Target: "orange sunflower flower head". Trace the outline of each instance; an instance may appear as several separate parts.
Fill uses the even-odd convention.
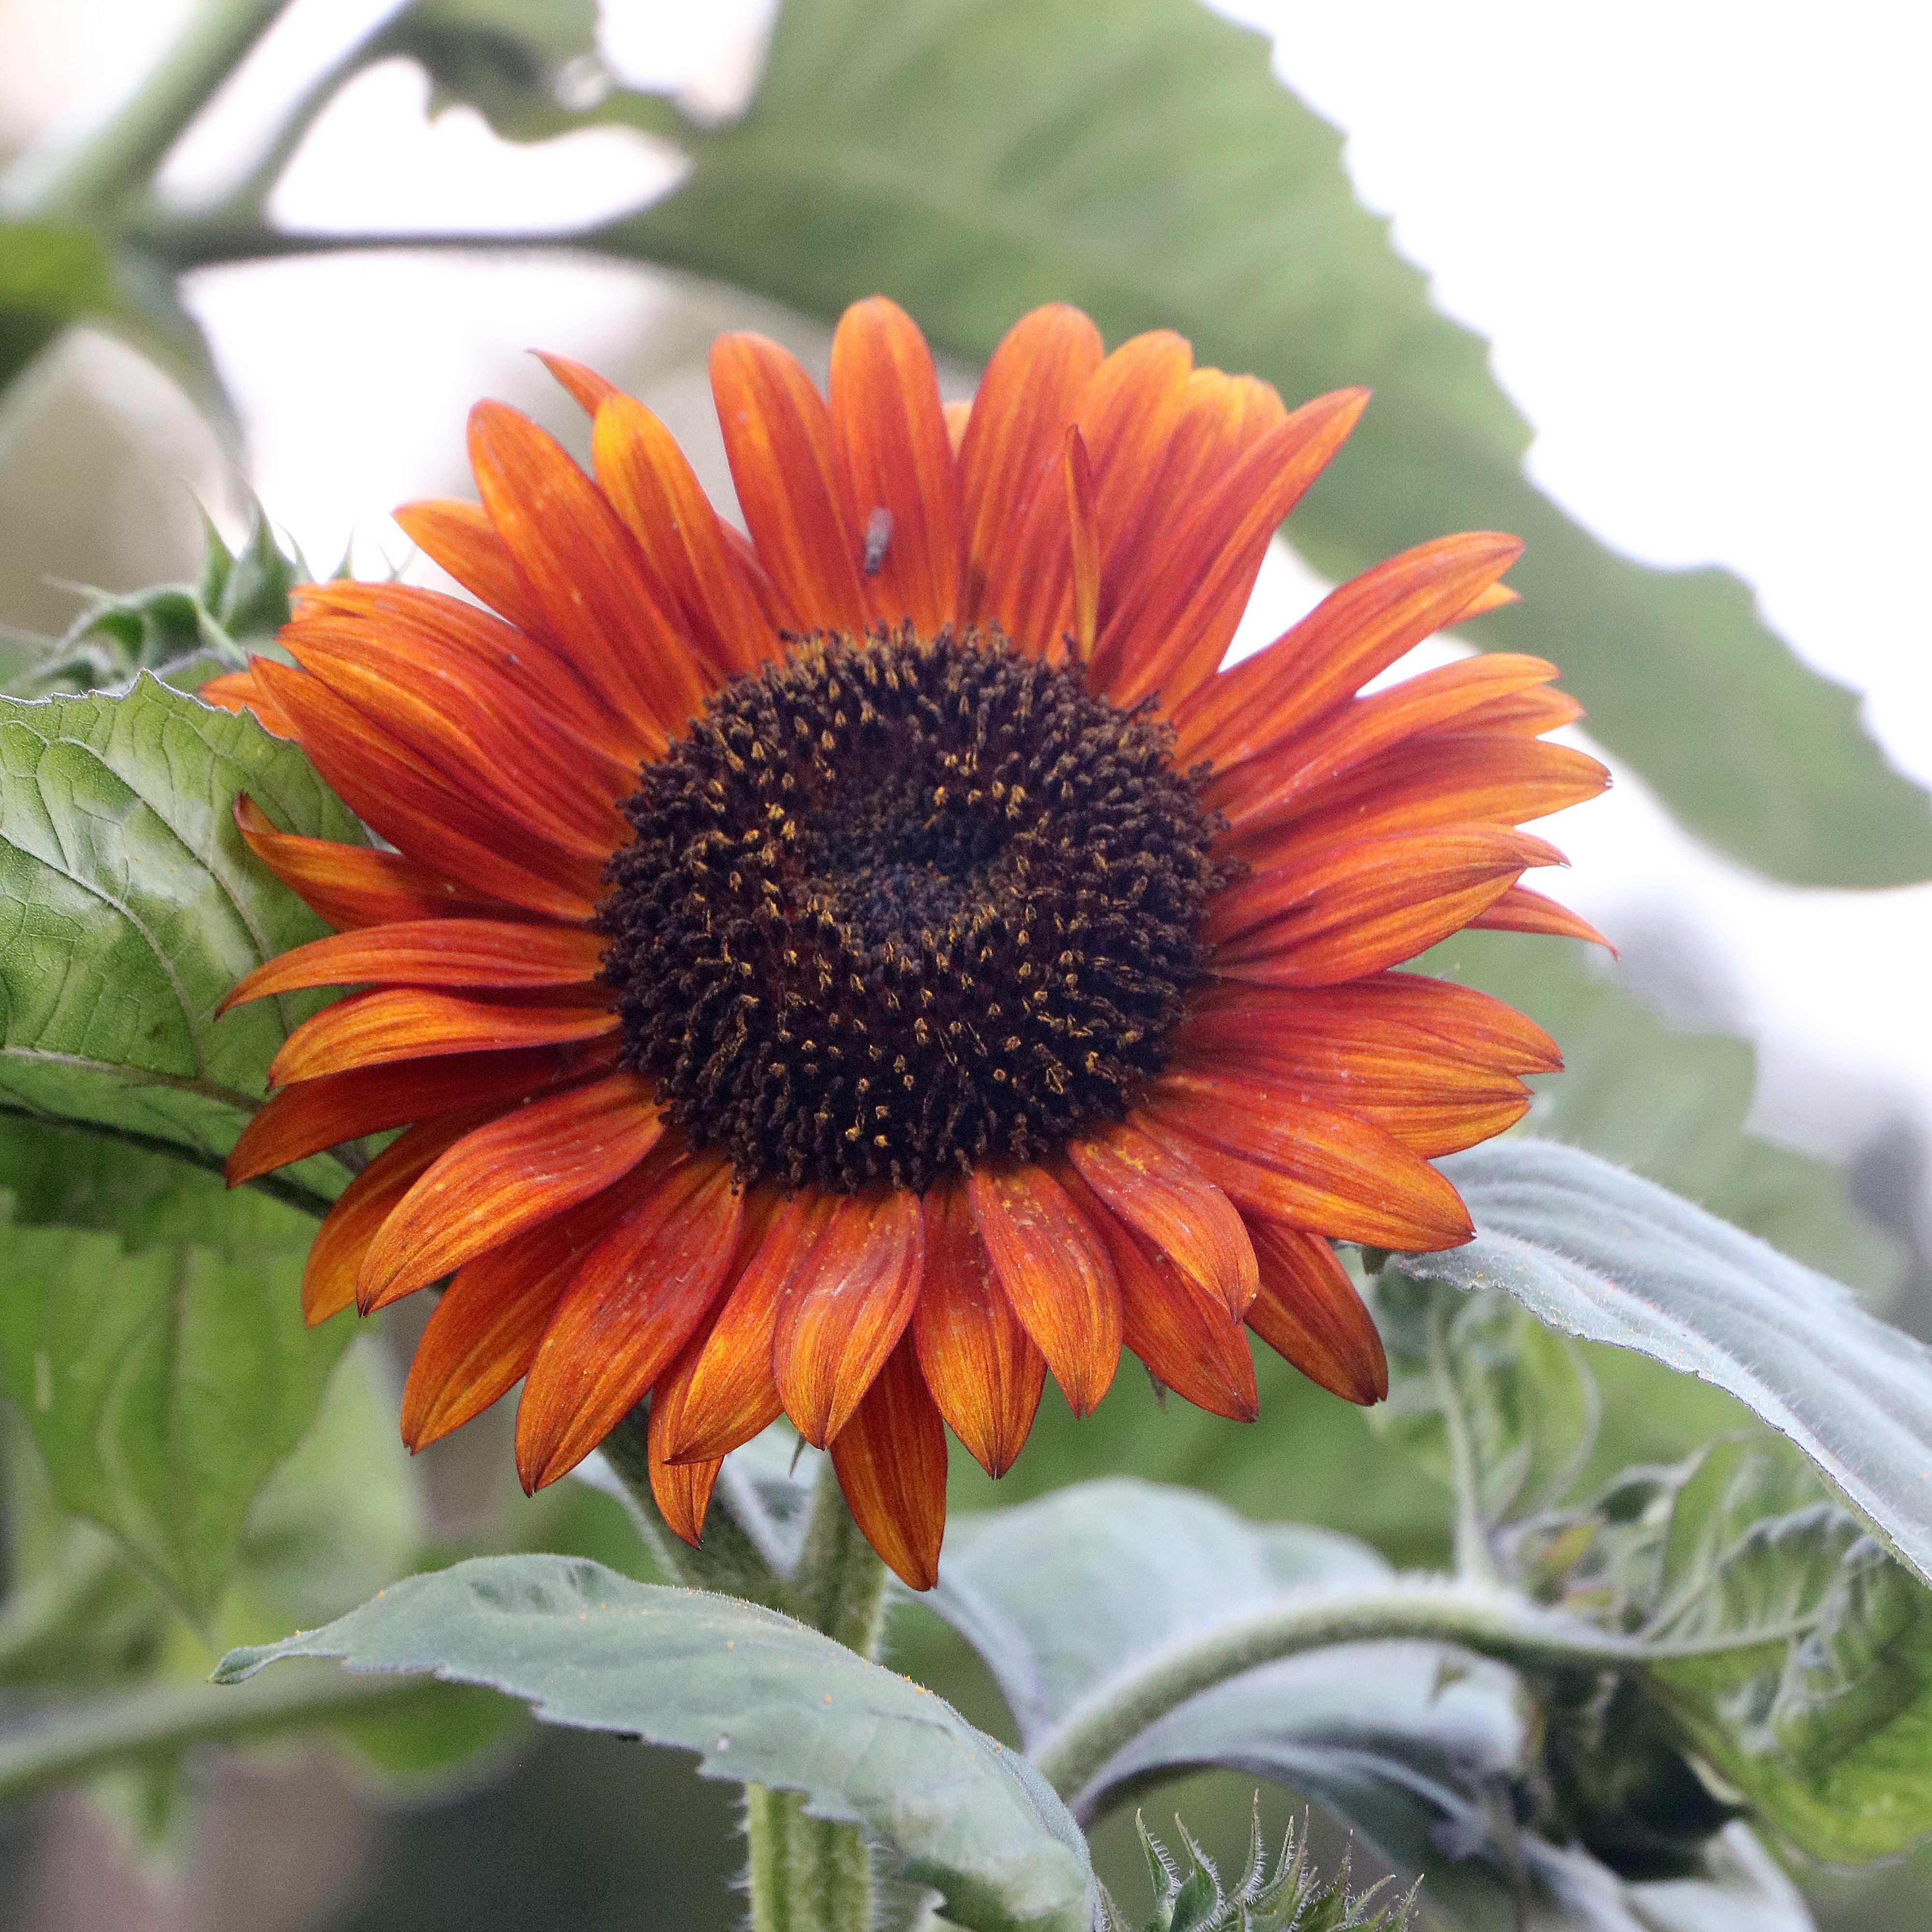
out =
[[[1436,1249],[1469,1237],[1462,1203],[1429,1160],[1504,1130],[1558,1055],[1538,1028],[1480,993],[1394,968],[1466,926],[1590,934],[1518,880],[1559,855],[1517,826],[1598,791],[1602,768],[1542,736],[1578,715],[1538,659],[1486,655],[1364,696],[1360,687],[1432,632],[1499,602],[1516,542],[1483,533],[1426,544],[1346,585],[1260,653],[1220,668],[1272,533],[1347,435],[1367,399],[1346,391],[1288,411],[1266,384],[1195,368],[1184,340],[1156,332],[1106,354],[1091,322],[1063,306],[1024,317],[996,351],[971,406],[942,404],[926,343],[900,309],[874,298],[841,321],[825,397],[786,351],[752,334],[718,341],[711,378],[748,541],[712,511],[676,443],[648,410],[574,364],[550,365],[593,416],[594,479],[528,418],[486,402],[470,425],[480,505],[415,504],[398,520],[476,602],[390,584],[308,586],[282,638],[295,667],[262,658],[203,692],[295,740],[390,850],[292,836],[244,800],[237,817],[249,846],[338,931],[250,974],[230,1001],[312,986],[361,986],[292,1034],[229,1168],[237,1182],[364,1134],[406,1130],[356,1176],[322,1227],[303,1286],[311,1322],[447,1280],[407,1379],[402,1428],[412,1448],[453,1431],[521,1381],[516,1459],[530,1490],[570,1470],[648,1396],[650,1468],[666,1518],[694,1540],[721,1459],[783,1414],[830,1455],[857,1521],[908,1584],[933,1582],[943,1528],[946,1428],[994,1475],[1020,1453],[1049,1372],[1081,1414],[1106,1394],[1124,1344],[1166,1388],[1222,1416],[1256,1414],[1250,1329],[1327,1388],[1360,1403],[1386,1393],[1382,1348],[1331,1244]]]

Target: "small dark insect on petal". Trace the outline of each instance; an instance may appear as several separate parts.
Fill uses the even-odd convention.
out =
[[[868,517],[865,534],[863,570],[868,578],[877,575],[883,567],[890,547],[894,523],[892,511],[883,506],[874,507]]]

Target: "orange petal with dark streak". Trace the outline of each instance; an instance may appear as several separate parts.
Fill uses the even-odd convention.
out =
[[[1172,1067],[1154,1084],[1139,1118],[1155,1138],[1176,1142],[1177,1150],[1215,1180],[1248,1215],[1259,1214],[1335,1237],[1397,1250],[1426,1252],[1460,1245],[1474,1232],[1460,1198],[1448,1180],[1386,1131],[1344,1110],[1303,1102],[1287,1107],[1280,1089],[1242,1078]]]
[[[1076,656],[1082,664],[1092,663],[1096,648],[1100,590],[1100,547],[1092,466],[1085,443],[1077,426],[1070,425],[1066,431],[1064,464],[1071,542],[1071,570],[1073,597],[1073,640]]]
[[[869,616],[854,540],[844,517],[833,430],[827,406],[796,359],[777,344],[759,335],[742,333],[723,335],[714,343],[709,363],[715,402],[740,504],[761,561],[802,628],[862,632]]]
[[[1032,1426],[1042,1390],[1046,1366],[999,1286],[974,1220],[962,1181],[949,1178],[926,1196],[926,1266],[911,1325],[913,1342],[927,1387],[956,1437],[992,1478],[1000,1478],[1017,1458]]]
[[[1250,1221],[1250,1234],[1261,1267],[1262,1290],[1247,1318],[1249,1324],[1270,1347],[1318,1384],[1350,1402],[1366,1406],[1387,1397],[1389,1375],[1382,1340],[1349,1276],[1325,1240],[1300,1229],[1258,1219]]]
[[[852,1516],[873,1547],[902,1582],[916,1592],[935,1584],[945,1520],[946,1448],[940,1414],[924,1382],[910,1338],[902,1340],[872,1382],[855,1414],[830,1444],[833,1466]]]
[[[508,989],[588,988],[597,980],[606,941],[588,928],[453,917],[400,921],[339,934],[292,948],[249,974],[225,997],[217,1012],[274,994],[314,988],[364,985]]]
[[[772,1364],[778,1310],[787,1285],[807,1257],[831,1216],[832,1198],[803,1192],[780,1204],[740,1269],[710,1330],[699,1346],[676,1413],[668,1426],[667,1452],[675,1461],[719,1458],[752,1439],[783,1412]]]
[[[615,1056],[610,1048],[598,1046],[589,1049],[546,1048],[404,1060],[298,1082],[270,1097],[244,1129],[225,1165],[229,1185],[235,1186],[340,1143],[460,1108],[512,1102],[602,1069]]]
[[[640,545],[652,568],[677,600],[716,674],[726,677],[750,673],[782,651],[777,627],[767,620],[741,564],[728,544],[726,533],[682,451],[664,424],[641,404],[626,396],[614,396],[598,411],[592,434],[592,455],[599,484]]]
[[[365,1258],[358,1294],[365,1306],[377,1306],[449,1273],[464,1262],[611,1186],[648,1154],[664,1131],[646,1084],[625,1072],[535,1100],[473,1133],[445,1154],[418,1182]]]
[[[305,1264],[301,1291],[306,1324],[313,1327],[353,1304],[362,1261],[391,1212],[422,1174],[449,1146],[493,1116],[494,1109],[471,1109],[445,1114],[411,1128],[384,1150],[345,1188],[320,1225]]]
[[[728,1163],[704,1156],[678,1162],[587,1256],[556,1309],[529,1370],[516,1422],[516,1462],[521,1480],[531,1493],[566,1474],[600,1444],[675,1359],[722,1288],[736,1246],[742,1206]]]
[[[1066,1182],[1108,1251],[1120,1287],[1125,1342],[1159,1382],[1208,1412],[1235,1421],[1253,1421],[1259,1413],[1258,1394],[1245,1328],[1222,1303],[1168,1265],[1108,1208],[1075,1174]]]
[[[340,928],[354,928],[451,914],[490,915],[509,910],[500,901],[463,891],[402,855],[280,831],[245,793],[234,802],[235,822],[250,850],[327,922]]]
[[[1175,764],[1184,770],[1205,759],[1223,770],[1309,725],[1418,644],[1460,616],[1480,591],[1502,575],[1522,552],[1519,538],[1496,533],[1474,532],[1436,540],[1385,562],[1342,585],[1267,648],[1197,686],[1177,709]]]
[[[996,1278],[1076,1415],[1089,1414],[1106,1393],[1118,1366],[1121,1340],[1120,1292],[1107,1252],[1066,1190],[1043,1168],[976,1168],[968,1184],[968,1203]]]
[[[895,1189],[840,1197],[816,1242],[790,1276],[778,1310],[773,1336],[772,1366],[784,1408],[806,1440],[821,1448],[844,1426],[911,1318],[925,1262],[922,1215],[918,1197]]]
[[[916,322],[894,302],[875,296],[847,308],[838,325],[830,358],[830,404],[849,527],[867,536],[866,590],[873,616],[891,626],[908,619],[926,638],[957,620],[959,609],[962,538],[959,479],[945,424],[932,356]]]
[[[1094,1192],[1144,1244],[1238,1322],[1258,1290],[1256,1265],[1241,1216],[1226,1195],[1190,1162],[1138,1128],[1123,1122],[1067,1144],[1066,1156]]]
[[[499,1051],[586,1041],[616,1032],[618,1016],[604,1005],[508,1005],[430,989],[410,986],[381,988],[348,996],[322,1009],[295,1028],[269,1064],[269,1084],[278,1086],[394,1061],[481,1051]]]
[[[402,1438],[412,1452],[452,1432],[496,1402],[525,1375],[555,1307],[587,1253],[653,1181],[656,1174],[640,1167],[603,1192],[473,1259],[460,1268],[438,1301],[416,1348],[403,1395]]]

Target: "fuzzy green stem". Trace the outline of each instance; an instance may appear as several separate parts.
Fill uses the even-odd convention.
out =
[[[872,1923],[872,1882],[868,1857],[855,1828],[807,1816],[802,1795],[752,1786],[746,1788],[745,1814],[748,1851],[748,1884],[753,1932],[867,1932]]]
[[[1420,1640],[1448,1644],[1527,1670],[1597,1671],[1636,1668],[1673,1659],[1713,1654],[1741,1648],[1736,1638],[1664,1644],[1610,1633],[1540,1608],[1525,1598],[1462,1580],[1425,1580],[1352,1596],[1334,1596],[1260,1614],[1153,1656],[1102,1688],[1075,1708],[1030,1752],[1036,1767],[1079,1816],[1091,1814],[1094,1804],[1082,1802],[1106,1764],[1136,1737],[1191,1697],[1259,1666],[1325,1646],[1365,1642]],[[1754,1632],[1754,1644],[1768,1641],[1766,1632]]]
[[[70,218],[100,212],[121,197],[146,185],[176,141],[285,8],[288,0],[205,0],[158,65],[133,95],[88,138],[27,190],[24,212]]]
[[[885,1568],[851,1516],[829,1455],[821,1467],[802,1552],[785,1605],[796,1617],[866,1658],[875,1656],[882,1629]]]
[[[1456,1506],[1453,1541],[1456,1574],[1468,1581],[1493,1586],[1499,1582],[1484,1514],[1474,1452],[1458,1388],[1448,1363],[1446,1316],[1442,1297],[1437,1297],[1429,1312],[1428,1363],[1439,1394]]]

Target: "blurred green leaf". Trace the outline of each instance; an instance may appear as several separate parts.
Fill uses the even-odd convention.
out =
[[[322,1003],[312,994],[260,1001],[216,1024],[214,1007],[242,973],[326,928],[247,851],[232,820],[233,798],[244,790],[284,828],[359,844],[362,830],[294,745],[272,738],[253,718],[212,709],[144,675],[128,693],[0,702],[0,991],[5,1018],[0,1048],[0,1108],[92,1123],[219,1163],[258,1103],[268,1060],[292,1026]],[[298,1182],[332,1195],[344,1178],[332,1161],[320,1157],[297,1169]]]
[[[1637,1352],[1725,1388],[1799,1449],[1921,1577],[1932,1577],[1932,1502],[1924,1478],[1932,1455],[1932,1351],[1866,1313],[1843,1287],[1660,1188],[1579,1150],[1548,1142],[1508,1138],[1447,1159],[1442,1166],[1460,1190],[1478,1232],[1466,1246],[1438,1254],[1399,1256],[1390,1264],[1400,1274],[1464,1290],[1507,1290],[1542,1322],[1564,1333]]]
[[[220,1680],[233,1683],[282,1658],[341,1657],[352,1670],[413,1672],[491,1687],[527,1700],[544,1721],[629,1733],[698,1752],[703,1774],[807,1792],[814,1814],[856,1824],[892,1855],[903,1876],[941,1892],[948,1919],[971,1932],[1089,1932],[1091,1875],[1081,1834],[1036,1773],[924,1690],[787,1617],[730,1598],[634,1582],[579,1559],[522,1557],[480,1559],[406,1580],[324,1629],[230,1656]]]
[[[603,244],[698,271],[826,316],[877,290],[902,301],[940,349],[981,359],[1021,311],[1053,298],[1084,306],[1113,341],[1142,328],[1177,327],[1206,362],[1267,377],[1292,402],[1352,383],[1372,384],[1377,399],[1354,441],[1295,515],[1293,540],[1318,569],[1340,578],[1422,539],[1469,526],[1515,531],[1529,547],[1512,578],[1526,602],[1486,620],[1486,640],[1558,662],[1603,742],[1641,771],[1688,826],[1745,862],[1790,881],[1879,886],[1932,875],[1932,810],[1862,730],[1855,694],[1804,667],[1758,617],[1749,589],[1725,572],[1647,569],[1600,544],[1522,478],[1531,430],[1494,380],[1482,340],[1430,308],[1425,278],[1393,250],[1386,224],[1357,203],[1342,162],[1342,136],[1276,82],[1264,41],[1186,0],[785,0],[758,94],[740,122],[686,141],[695,167],[673,194],[602,232]]]

